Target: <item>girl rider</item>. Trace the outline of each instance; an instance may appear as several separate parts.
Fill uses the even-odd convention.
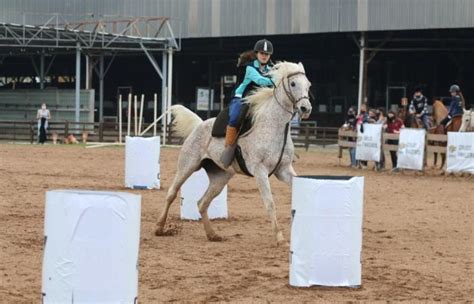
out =
[[[250,62],[245,69],[245,75],[242,82],[236,88],[229,107],[229,122],[226,130],[225,143],[225,149],[221,157],[221,161],[226,169],[233,161],[239,129],[239,122],[238,120],[242,105],[242,101],[250,92],[259,87],[270,87],[275,85],[269,77],[265,76],[270,70],[269,66],[270,58],[273,52],[273,46],[271,42],[265,39],[263,39],[256,42],[253,50],[256,56],[256,59]]]

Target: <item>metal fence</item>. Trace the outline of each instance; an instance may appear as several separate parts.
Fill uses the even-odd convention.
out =
[[[72,134],[81,142],[86,132],[88,142],[119,142],[119,125],[115,122],[90,123],[80,122],[58,121],[50,121],[48,129],[48,139],[51,139],[53,132],[56,133],[60,143],[67,135]],[[316,145],[326,147],[326,145],[337,144],[338,140],[338,128],[324,127],[318,127],[313,123],[306,123],[300,126],[291,126],[291,137],[296,147],[304,147],[307,151],[311,145]],[[33,143],[38,140],[38,129],[36,121],[26,121],[0,121],[0,140],[13,141],[20,141]],[[183,139],[173,136],[172,128],[168,127],[167,134],[171,134],[167,139],[166,144],[181,144]],[[126,126],[122,127],[122,143],[127,133]],[[161,125],[157,125],[157,134],[162,135]],[[154,135],[151,129],[144,136],[146,137]],[[143,129],[145,129],[149,124],[144,124]]]

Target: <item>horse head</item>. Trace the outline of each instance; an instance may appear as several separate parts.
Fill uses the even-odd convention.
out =
[[[309,95],[310,91],[311,83],[306,76],[304,67],[301,62],[297,64],[288,62],[282,62],[275,65],[274,71],[272,72],[277,82],[277,88],[281,85],[288,99],[289,105],[293,108],[293,112],[297,112],[302,119],[306,119],[311,115],[312,107]]]
[[[474,129],[474,112],[472,109],[470,110],[463,109],[462,122],[459,132],[465,132],[469,130],[470,129]]]

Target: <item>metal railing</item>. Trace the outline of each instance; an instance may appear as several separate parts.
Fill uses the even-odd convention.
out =
[[[96,122],[92,123],[88,122],[50,121],[47,133],[48,139],[51,139],[53,132],[57,134],[59,141],[63,140],[67,135],[72,134],[76,137],[78,141],[82,140],[84,131],[87,133],[87,141],[92,142],[119,142],[119,124],[115,122]],[[291,136],[295,146],[302,147],[308,150],[310,146],[315,145],[326,147],[326,145],[337,144],[338,140],[338,128],[324,127],[316,127],[315,124],[303,124],[305,125],[291,127]],[[17,141],[29,142],[33,143],[38,140],[38,132],[37,121],[0,121],[0,140]],[[168,135],[166,144],[181,144],[183,139],[173,136],[172,128],[168,125]],[[122,128],[122,142],[124,142],[127,134],[127,129],[124,125]],[[161,125],[157,125],[157,135],[162,135]],[[144,136],[146,137],[154,135],[151,129]],[[144,129],[150,124],[144,124],[142,129]]]

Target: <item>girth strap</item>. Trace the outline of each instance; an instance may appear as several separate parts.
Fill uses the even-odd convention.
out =
[[[249,171],[246,165],[245,159],[243,157],[241,147],[237,145],[235,153],[235,157],[239,166],[243,173],[247,175],[248,176],[253,177],[253,176]],[[283,156],[287,141],[288,137],[290,122],[288,122],[285,127],[284,140],[280,155],[277,163],[273,170],[270,172],[269,177],[275,173],[279,166],[281,162]]]

